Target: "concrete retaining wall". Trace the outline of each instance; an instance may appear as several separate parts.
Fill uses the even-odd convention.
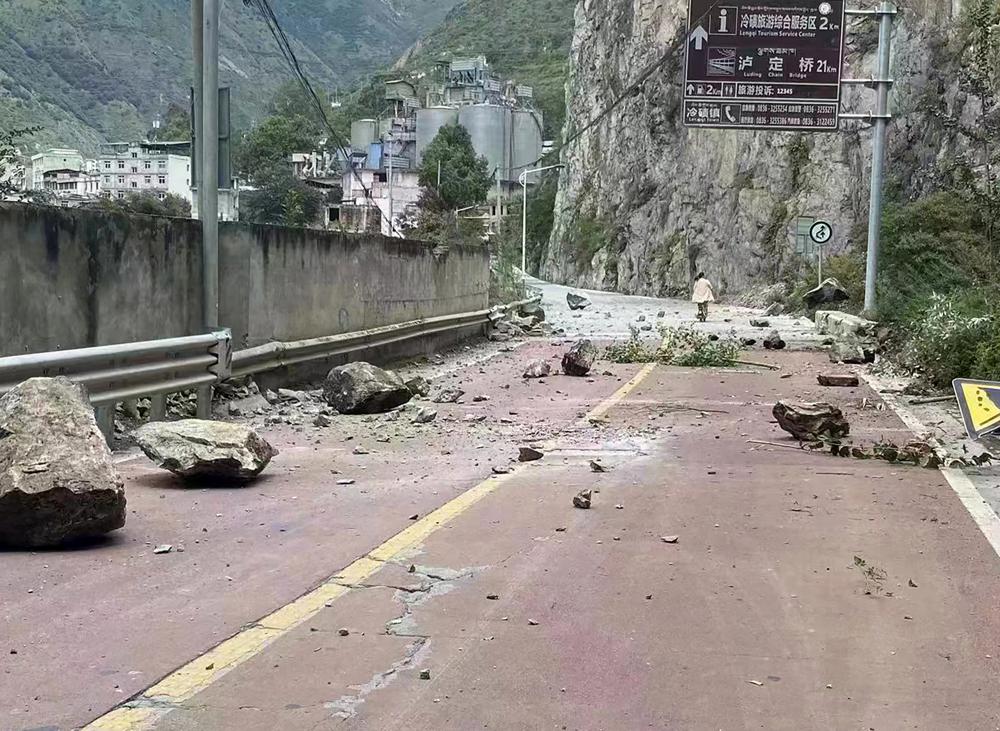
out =
[[[0,356],[200,333],[201,305],[200,224],[196,221],[0,203]],[[439,255],[423,242],[231,223],[220,226],[220,322],[233,330],[235,347],[248,347],[274,340],[306,339],[440,315],[484,309],[488,306],[489,257],[485,247],[456,247]]]

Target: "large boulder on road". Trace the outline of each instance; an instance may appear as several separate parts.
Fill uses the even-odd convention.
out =
[[[590,371],[597,356],[597,349],[590,340],[584,339],[579,341],[573,345],[571,349],[564,354],[562,361],[562,369],[565,374],[571,376],[586,376]]]
[[[258,476],[277,453],[276,449],[249,427],[237,424],[191,419],[172,422],[157,422],[144,425],[135,434],[136,441],[145,454],[162,468],[186,478],[216,478],[221,480],[246,482]]]
[[[568,306],[572,310],[581,310],[587,308],[592,304],[589,298],[585,294],[569,291],[566,296]]]
[[[537,301],[523,304],[518,307],[518,315],[523,318],[533,318],[537,322],[541,322],[545,321],[546,317],[544,309]]]
[[[847,436],[850,430],[849,422],[845,419],[841,410],[831,404],[822,402],[812,403],[795,403],[779,401],[773,408],[773,415],[782,429],[802,441],[837,440]]]
[[[99,536],[124,526],[126,501],[122,480],[115,469],[110,450],[96,423],[91,405],[83,388],[64,378],[34,378],[20,384],[0,399],[0,544],[15,547],[37,548],[57,545],[68,541]]]
[[[412,397],[412,393],[403,381],[396,373],[384,370],[366,362],[354,362],[331,369],[324,383],[324,398],[330,406],[345,414],[363,414],[384,413],[408,402]]]
[[[828,278],[821,283],[818,287],[806,292],[803,296],[803,301],[810,310],[814,310],[818,308],[822,305],[831,304],[847,301],[849,298],[849,294],[839,283],[836,279]]]

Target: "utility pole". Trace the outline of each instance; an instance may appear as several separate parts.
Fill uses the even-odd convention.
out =
[[[870,191],[870,202],[865,287],[864,312],[871,317],[875,316],[877,307],[877,296],[876,292],[881,225],[887,130],[891,117],[888,106],[888,95],[893,83],[890,73],[890,50],[893,19],[898,9],[890,2],[884,0],[874,10],[847,9],[846,15],[868,16],[877,18],[879,25],[879,40],[876,72],[870,79],[843,79],[842,84],[862,84],[874,88],[876,92],[876,106],[873,114],[840,113],[841,119],[859,119],[873,122],[874,126]]]
[[[203,0],[203,51],[202,92],[203,111],[202,128],[201,183],[200,187],[202,206],[201,213],[203,236],[204,314],[204,327],[210,330],[218,327],[219,291],[218,236],[218,183],[219,149],[218,143],[219,115],[219,0]]]
[[[388,234],[390,237],[394,236],[394,219],[393,174],[393,160],[391,146],[386,144],[387,153],[388,173],[388,189],[389,211],[389,230]],[[391,144],[392,138],[392,132],[386,133],[386,138]]]

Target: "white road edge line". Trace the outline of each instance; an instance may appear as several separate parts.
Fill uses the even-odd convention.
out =
[[[970,478],[960,469],[941,467],[941,472],[995,552],[1000,558],[1000,518],[978,490]],[[864,380],[886,403],[915,435],[930,433],[933,431],[925,426],[913,412],[891,393],[881,393],[879,389],[885,386],[877,377],[869,374],[861,374]]]

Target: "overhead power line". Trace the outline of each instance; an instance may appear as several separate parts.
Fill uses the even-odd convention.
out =
[[[379,212],[382,219],[387,222],[391,233],[402,235],[396,227],[392,219],[391,210],[389,216],[376,204],[371,192],[352,163],[352,158],[347,146],[328,119],[325,107],[302,68],[287,36],[281,26],[268,0],[243,0],[244,5],[259,12],[275,40],[282,55],[299,84],[314,104],[324,125],[342,153],[354,177],[364,192],[366,200],[370,201]]]

